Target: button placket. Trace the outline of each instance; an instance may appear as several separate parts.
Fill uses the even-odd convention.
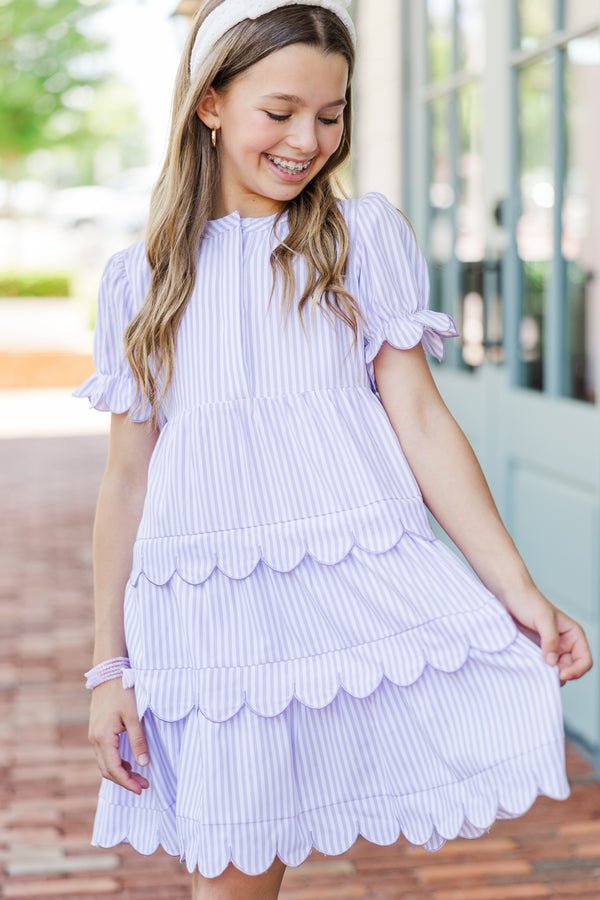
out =
[[[237,275],[236,283],[235,312],[233,319],[236,323],[237,335],[237,354],[236,367],[238,396],[249,397],[252,393],[251,367],[249,363],[249,348],[247,338],[247,331],[249,326],[246,303],[245,250],[247,238],[242,221],[238,218],[235,229],[236,234],[238,258]]]

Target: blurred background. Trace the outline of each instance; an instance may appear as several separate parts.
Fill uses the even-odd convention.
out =
[[[5,409],[4,430],[51,433],[61,421],[68,432],[76,420],[94,430],[106,428],[105,417],[81,417],[81,404],[66,402],[67,389],[89,374],[97,285],[107,255],[143,235],[150,192],[164,156],[175,70],[189,21],[171,0],[1,0],[0,5],[0,84],[0,388]]]
[[[428,259],[432,307],[454,315],[462,337],[447,342],[445,362],[428,359],[441,393],[475,449],[504,520],[540,589],[584,626],[596,660],[600,658],[600,165],[600,0],[353,0],[350,9],[359,34],[352,161],[342,174],[349,195],[382,190],[409,216]],[[0,702],[13,721],[1,733],[8,759],[17,757],[15,734],[43,735],[38,755],[32,746],[20,780],[3,787],[13,828],[25,830],[6,896],[35,896],[23,892],[39,872],[39,819],[34,816],[36,766],[58,785],[53,807],[64,828],[80,826],[85,850],[97,774],[86,746],[71,759],[70,770],[89,788],[78,808],[59,763],[73,750],[73,736],[85,734],[88,701],[79,682],[91,656],[90,520],[104,458],[110,419],[70,393],[93,369],[91,354],[98,279],[109,254],[143,237],[150,191],[164,158],[174,76],[196,0],[0,0],[0,389],[1,605]],[[568,684],[561,690],[570,749],[589,764],[582,779],[600,776],[600,668],[597,663],[581,682]],[[37,827],[37,861],[29,859],[27,833]],[[40,688],[51,681],[63,685],[52,704]],[[68,896],[78,893],[76,869],[70,868],[70,883],[59,887]],[[31,716],[43,700],[42,721],[33,732]],[[97,879],[93,896],[114,891],[106,887]],[[63,896],[47,885],[39,896]],[[438,536],[458,551],[434,521]],[[57,821],[49,814],[50,843]]]

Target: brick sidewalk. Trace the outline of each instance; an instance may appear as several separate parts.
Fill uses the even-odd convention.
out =
[[[88,696],[81,676],[91,662],[93,622],[91,563],[91,532],[94,506],[107,450],[107,435],[0,439],[1,544],[0,591],[0,848],[4,897],[95,899],[108,896],[130,900],[184,900],[190,897],[190,877],[184,865],[161,850],[146,858],[125,845],[103,850],[89,846],[99,773],[87,736]],[[600,787],[589,764],[569,744],[568,767],[573,796],[561,803],[540,796],[525,817],[495,822],[489,835],[473,841],[453,840],[435,855],[412,849],[403,838],[389,848],[372,845],[360,838],[344,856],[325,857],[315,851],[303,866],[285,871],[281,900],[309,900],[365,898],[372,900],[509,900],[513,898],[574,898],[589,900],[600,898]]]

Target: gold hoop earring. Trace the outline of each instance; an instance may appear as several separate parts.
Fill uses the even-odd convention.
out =
[[[214,128],[212,129],[211,138],[212,145],[215,149],[216,148],[217,144],[217,130],[218,129]]]

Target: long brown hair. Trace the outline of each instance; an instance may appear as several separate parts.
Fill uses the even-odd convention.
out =
[[[355,64],[354,47],[350,36],[338,16],[323,7],[300,5],[276,9],[255,20],[244,20],[222,37],[191,81],[189,74],[189,61],[196,33],[210,12],[220,5],[221,0],[204,0],[194,19],[178,69],[174,89],[169,137],[164,164],[152,192],[145,236],[146,253],[151,272],[150,286],[145,301],[127,326],[124,336],[124,350],[139,390],[151,405],[150,425],[156,427],[159,421],[159,409],[173,375],[177,330],[195,282],[197,250],[219,186],[219,155],[211,145],[211,132],[195,111],[208,86],[224,92],[235,78],[267,55],[291,44],[301,43],[321,49],[325,54],[341,53],[349,66],[343,137],[337,150],[302,192],[276,215],[274,228],[288,210],[288,235],[271,253],[270,263],[273,275],[272,297],[278,270],[284,277],[284,295],[288,310],[292,309],[296,286],[292,257],[302,253],[308,262],[309,279],[296,308],[302,322],[303,307],[313,296],[352,328],[356,346],[358,332],[357,317],[364,318],[356,301],[344,288],[350,242],[348,229],[335,198],[346,194],[335,172],[351,155],[352,101],[351,82]]]

